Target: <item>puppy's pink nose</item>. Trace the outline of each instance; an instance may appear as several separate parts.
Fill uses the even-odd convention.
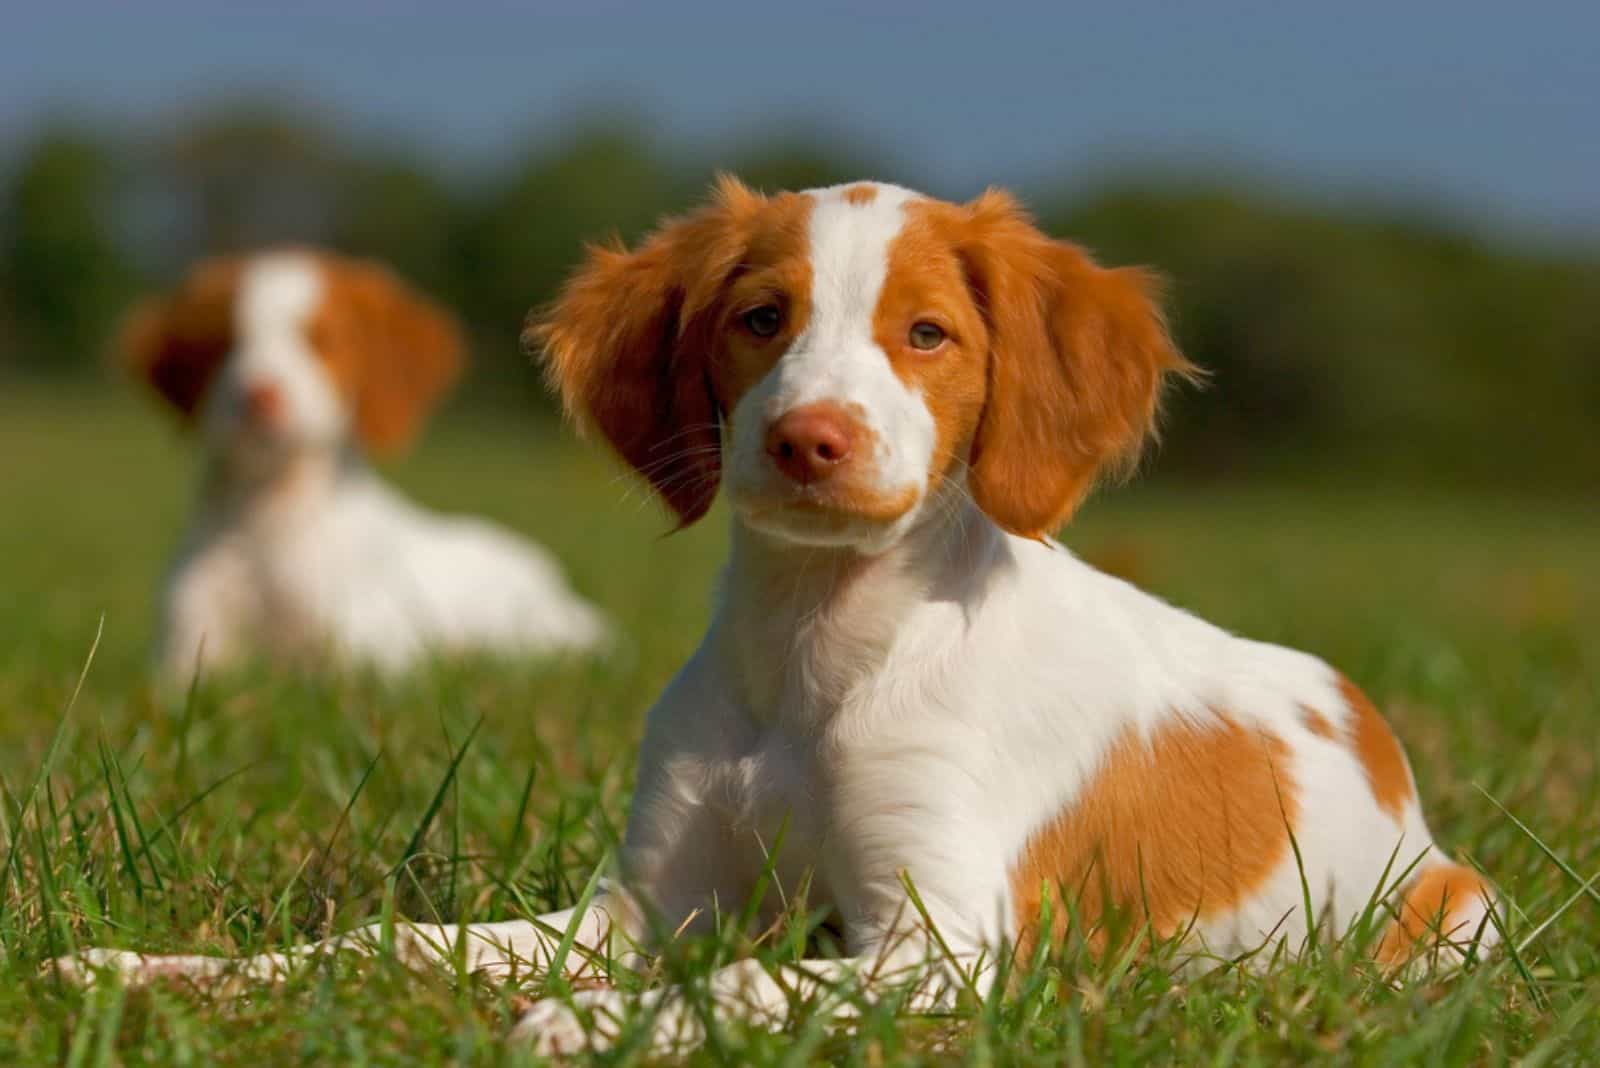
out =
[[[284,408],[284,398],[280,389],[275,385],[268,383],[257,383],[248,387],[243,393],[243,405],[245,416],[250,422],[260,425],[269,425],[281,420]]]
[[[766,450],[780,471],[798,484],[807,485],[824,480],[850,456],[853,444],[853,421],[836,405],[824,402],[807,405],[791,410],[772,423],[766,435]]]

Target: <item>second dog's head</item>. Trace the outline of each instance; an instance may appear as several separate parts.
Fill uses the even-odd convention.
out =
[[[881,551],[915,525],[942,486],[959,482],[998,525],[1023,536],[1040,537],[1065,520],[1104,470],[1130,462],[1150,431],[1164,374],[1189,368],[1170,342],[1145,272],[1097,267],[1081,249],[1041,234],[1010,195],[994,190],[963,206],[934,200],[894,186],[866,183],[766,197],[724,178],[707,208],[663,226],[636,250],[594,248],[551,309],[530,326],[530,339],[544,346],[552,381],[579,422],[598,429],[687,525],[705,514],[721,481],[746,525],[784,541]]]
[[[454,320],[379,265],[324,253],[296,250],[211,259],[196,265],[172,293],[143,302],[128,316],[120,340],[124,360],[185,416],[197,419],[210,448],[236,457],[269,460],[309,448],[337,447],[353,434],[367,449],[394,452],[410,440],[427,410],[458,374],[463,350]]]

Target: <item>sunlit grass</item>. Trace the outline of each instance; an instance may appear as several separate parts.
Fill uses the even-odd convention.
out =
[[[143,674],[154,590],[185,510],[193,457],[155,411],[115,394],[33,390],[0,396],[0,871],[0,1063],[501,1062],[517,998],[541,993],[407,970],[390,959],[310,967],[281,989],[228,998],[182,989],[76,991],[39,972],[40,961],[85,944],[232,954],[280,946],[390,915],[451,921],[505,918],[571,904],[614,839],[625,813],[641,714],[699,638],[725,536],[721,515],[669,539],[664,518],[602,457],[540,420],[454,413],[393,478],[430,505],[486,512],[546,542],[631,636],[613,660],[598,664],[446,663],[397,685],[355,675],[319,679],[250,670],[181,695],[156,695]],[[1561,866],[1586,879],[1600,871],[1600,565],[1600,514],[1577,503],[1431,496],[1308,479],[1296,487],[1182,483],[1107,493],[1067,534],[1071,545],[1161,594],[1245,633],[1314,650],[1338,664],[1384,705],[1408,746],[1436,835],[1496,878],[1513,903],[1511,933],[1522,952],[1498,956],[1461,977],[1389,986],[1346,945],[1323,943],[1263,974],[1232,967],[1179,971],[1168,956],[1098,959],[1074,941],[1012,979],[1007,994],[938,1019],[907,1019],[892,1003],[871,1007],[842,1033],[805,1020],[789,1036],[727,1031],[701,1056],[736,1063],[1292,1063],[1325,1056],[1355,1063],[1587,1063],[1600,1048],[1600,908]],[[703,946],[668,962],[673,975],[701,976],[718,954]],[[800,940],[778,931],[758,951],[782,958]]]

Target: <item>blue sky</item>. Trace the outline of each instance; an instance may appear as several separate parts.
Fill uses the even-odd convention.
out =
[[[283,3],[215,15],[218,5],[59,3],[7,14],[0,49],[0,141],[14,146],[43,114],[80,111],[114,124],[159,121],[226,91],[270,89],[369,135],[413,141],[467,168],[492,164],[596,101],[633,107],[664,133],[705,145],[798,124],[891,155],[901,171],[940,191],[964,192],[992,182],[1026,187],[1065,176],[1085,181],[1127,162],[1221,170],[1324,197],[1418,201],[1475,226],[1561,239],[1600,237],[1600,3],[1505,4],[1055,4],[790,4],[768,15],[760,7],[685,3],[648,8],[602,2],[564,7],[459,1],[445,5]]]

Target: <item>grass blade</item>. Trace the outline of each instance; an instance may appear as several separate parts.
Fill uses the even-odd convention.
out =
[[[1580,886],[1580,893],[1584,893],[1596,903],[1600,905],[1600,892],[1592,884],[1592,880],[1587,880],[1573,868],[1524,823],[1497,799],[1481,786],[1477,786],[1478,790],[1525,835],[1565,874]]]
[[[144,901],[144,886],[134,859],[121,811],[121,803],[114,786],[108,755],[104,743],[100,742],[97,747],[104,779],[108,793],[108,801],[116,835],[129,877],[133,880],[136,899],[142,904]]]
[[[548,981],[566,987],[565,962],[573,951],[577,930],[582,926],[604,873],[608,869],[610,858],[608,854],[604,862],[596,866],[586,883],[575,906],[572,919],[563,932],[555,951],[551,956],[548,971]]]
[[[392,870],[391,874],[401,871],[418,853],[424,839],[442,805],[454,780],[461,762],[484,721],[481,715],[451,760],[444,776],[420,820],[399,861]]]
[[[73,710],[80,695],[85,680],[96,655],[103,634],[105,618],[102,614],[97,625],[97,629],[71,695],[58,720],[39,767],[14,821],[4,868],[7,877],[18,880],[20,889],[20,874],[16,868],[18,849],[24,830],[24,824],[35,802],[42,783],[47,780],[52,771]],[[0,919],[5,915],[4,902],[0,900]]]

